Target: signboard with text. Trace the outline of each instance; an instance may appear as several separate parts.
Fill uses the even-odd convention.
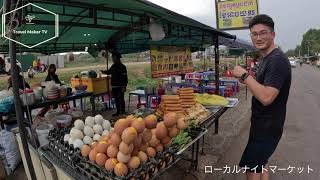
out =
[[[183,47],[165,46],[151,46],[150,52],[151,58],[151,68],[152,78],[166,77],[167,76],[183,74],[190,72],[193,72],[193,65],[191,57],[191,52],[190,48]]]
[[[218,3],[216,0],[216,8],[217,16],[216,14],[217,20],[217,25],[218,29],[223,30],[230,30],[247,29],[249,25],[250,20],[255,16],[258,15],[258,4],[257,0],[234,0],[222,1],[218,0]]]

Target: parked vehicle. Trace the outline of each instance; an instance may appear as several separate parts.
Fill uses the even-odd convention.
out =
[[[291,67],[295,68],[296,66],[296,61],[294,60],[289,60],[290,62]]]

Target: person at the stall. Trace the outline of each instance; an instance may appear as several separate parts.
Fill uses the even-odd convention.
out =
[[[35,73],[35,72],[32,66],[30,66],[27,72],[28,76],[30,79],[34,77]]]
[[[45,80],[46,81],[53,81],[57,84],[61,84],[60,80],[59,79],[57,74],[56,73],[56,65],[54,64],[50,64],[48,70],[48,74]]]
[[[30,85],[25,81],[24,77],[20,74],[21,72],[21,67],[17,66],[18,80],[18,85],[19,89],[24,90],[26,88],[30,89]],[[7,87],[9,91],[12,87],[12,76],[10,76],[8,80],[8,87]],[[12,72],[11,70],[10,72]]]
[[[275,150],[281,138],[283,132],[283,128],[286,116],[286,107],[291,84],[291,67],[288,59],[282,51],[275,45],[274,38],[275,40],[274,23],[272,18],[266,15],[258,15],[253,18],[249,24],[252,42],[262,55],[262,59],[260,62],[259,68],[256,75],[256,79],[249,75],[247,71],[240,66],[236,66],[233,70],[234,76],[240,79],[240,81],[247,85],[253,95],[252,102],[252,112],[250,133],[248,143],[238,166],[250,168],[247,172],[247,180],[269,180],[269,175],[268,160]]]
[[[111,75],[111,78],[112,92],[115,99],[116,106],[117,112],[111,116],[118,116],[125,113],[125,105],[124,94],[126,90],[126,87],[128,83],[128,79],[126,66],[121,62],[121,58],[122,58],[121,54],[117,52],[113,52],[112,54],[112,58],[113,64],[110,68],[109,70],[102,70],[101,72],[105,74]]]

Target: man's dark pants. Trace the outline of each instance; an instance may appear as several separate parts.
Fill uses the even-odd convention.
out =
[[[117,111],[118,114],[126,112],[125,111],[125,105],[124,94],[125,90],[122,90],[126,88],[123,88],[118,87],[116,88],[112,88],[113,96],[115,99],[115,100]]]

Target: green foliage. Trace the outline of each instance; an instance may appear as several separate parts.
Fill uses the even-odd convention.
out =
[[[293,56],[299,56],[299,51],[301,56],[307,55],[308,56],[316,55],[316,54],[320,53],[320,29],[310,29],[303,35],[303,39],[301,43],[301,45],[299,45],[293,50],[289,50],[285,53],[288,55]]]

